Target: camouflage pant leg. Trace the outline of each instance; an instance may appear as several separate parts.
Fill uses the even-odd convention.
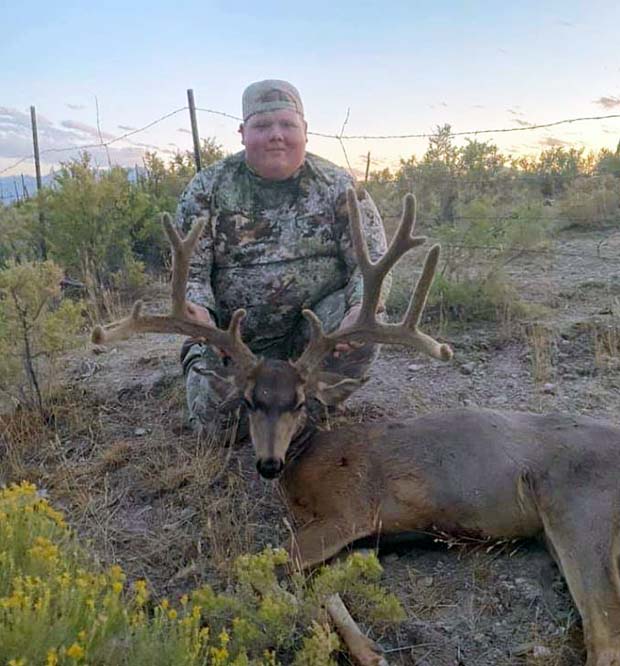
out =
[[[204,370],[212,370],[222,374],[226,371],[221,358],[209,346],[197,344],[190,348],[183,362],[186,386],[186,396],[190,426],[195,430],[208,437],[225,437],[233,432],[236,427],[240,435],[247,429],[245,415],[239,416],[238,410],[226,411],[221,408],[227,397],[221,382],[214,381],[209,377],[194,371],[194,367]]]

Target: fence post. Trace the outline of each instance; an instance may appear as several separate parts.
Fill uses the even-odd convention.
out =
[[[188,88],[187,93],[192,132],[194,151],[194,155],[197,173],[201,170],[200,141],[196,117],[196,113],[193,90]]]
[[[47,258],[47,254],[45,226],[45,222],[42,207],[42,196],[41,198],[42,182],[39,149],[36,115],[35,106],[30,107],[33,139],[34,157],[38,198],[39,214],[39,227],[40,234],[39,245],[41,258],[44,262]]]
[[[367,156],[365,174],[365,185],[367,185],[369,177],[370,166],[371,162],[371,155],[370,151],[368,151]]]

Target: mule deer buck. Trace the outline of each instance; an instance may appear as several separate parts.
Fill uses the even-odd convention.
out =
[[[303,311],[311,327],[311,342],[296,362],[258,360],[240,338],[243,310],[235,311],[227,330],[207,327],[183,318],[189,257],[205,223],[197,222],[186,239],[181,240],[168,217],[163,221],[174,252],[172,313],[168,316],[144,316],[137,302],[129,318],[93,331],[93,340],[99,344],[138,332],[171,332],[203,338],[233,358],[233,373],[226,378],[247,409],[259,472],[266,478],[278,478],[291,511],[299,527],[287,548],[303,569],[325,561],[356,540],[365,536],[418,530],[468,534],[491,538],[543,536],[565,577],[583,621],[589,666],[620,666],[620,428],[580,416],[545,415],[477,409],[445,411],[403,421],[348,426],[334,431],[317,432],[295,439],[304,426],[304,402],[313,395],[326,404],[337,403],[342,385],[353,380],[322,373],[320,363],[339,341],[350,340],[410,345],[438,359],[449,360],[453,352],[420,331],[418,326],[438,260],[438,245],[430,249],[403,321],[397,325],[378,322],[375,317],[382,279],[402,255],[425,240],[411,235],[415,220],[414,197],[405,197],[401,223],[385,255],[376,264],[370,263],[361,228],[360,214],[354,190],[348,192],[351,233],[364,283],[363,301],[358,321],[348,328],[326,336],[315,314]]]

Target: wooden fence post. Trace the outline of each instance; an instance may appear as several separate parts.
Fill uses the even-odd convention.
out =
[[[196,116],[196,111],[194,99],[193,89],[188,89],[187,93],[191,124],[196,168],[198,173],[201,169],[200,141]]]
[[[39,244],[40,256],[44,262],[47,258],[47,251],[44,214],[42,208],[42,196],[41,198],[42,182],[39,149],[36,114],[35,106],[30,107],[33,139],[34,157],[38,198],[39,214],[39,229],[40,235]]]

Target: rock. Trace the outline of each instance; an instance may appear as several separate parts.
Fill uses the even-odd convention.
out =
[[[522,595],[529,601],[533,601],[541,597],[542,591],[540,587],[533,581],[521,577],[515,579],[515,583]]]
[[[144,428],[139,427],[134,430],[134,435],[137,436],[143,436],[147,434],[147,430]]]
[[[555,395],[556,393],[556,385],[552,383],[545,383],[542,387],[541,389],[543,393]]]
[[[105,354],[111,352],[109,351],[115,352],[116,350],[115,348],[111,350],[106,347],[103,345],[92,344],[91,348],[91,352],[96,355]]]
[[[461,365],[460,370],[462,374],[467,375],[471,375],[473,372],[475,368],[475,363],[473,362],[469,362]]]
[[[551,657],[552,651],[548,647],[540,645],[535,645],[532,650],[532,655],[534,658],[538,658]]]
[[[426,576],[420,579],[420,585],[424,586],[425,587],[430,587],[432,586],[434,582],[434,578],[431,576]]]
[[[409,371],[416,372],[423,369],[425,366],[421,364],[417,364],[411,363],[413,364],[409,364],[407,368]]]

